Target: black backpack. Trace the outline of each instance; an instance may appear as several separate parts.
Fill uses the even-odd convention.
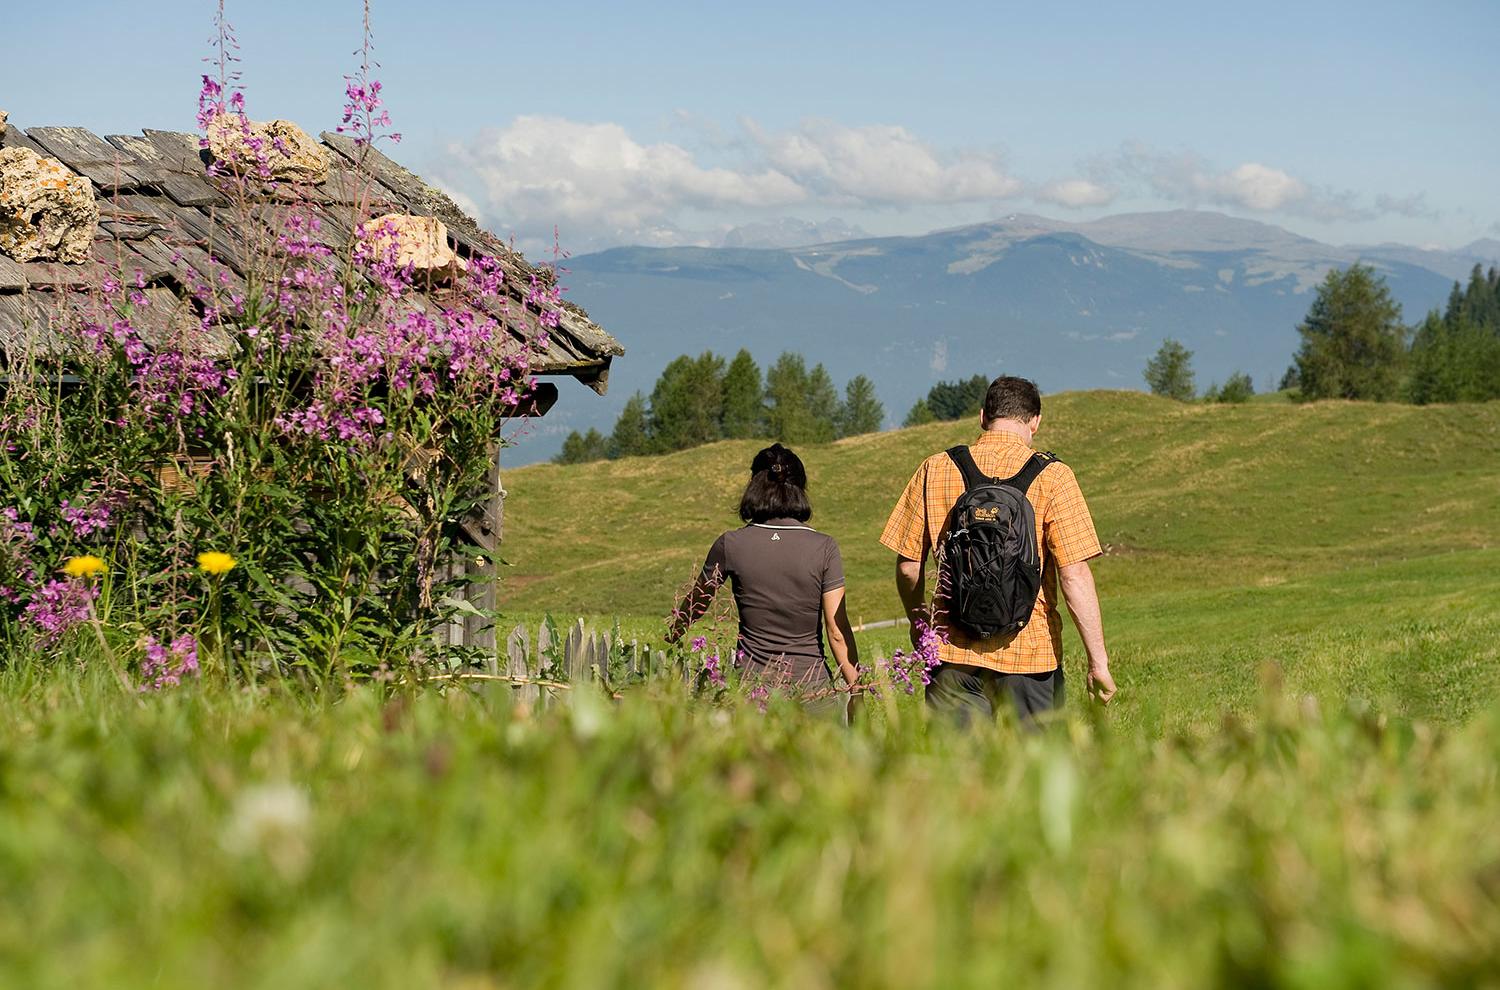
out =
[[[939,593],[948,601],[948,618],[979,638],[1015,634],[1029,622],[1042,582],[1041,564],[1036,539],[1035,511],[1025,494],[1034,480],[1056,457],[1050,453],[1035,452],[1015,476],[1002,480],[983,475],[967,446],[955,446],[946,452],[962,473],[965,489],[950,513],[947,530],[939,550]]]

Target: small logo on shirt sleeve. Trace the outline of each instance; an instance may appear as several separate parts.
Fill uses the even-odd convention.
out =
[[[773,542],[782,540],[779,533],[773,533],[771,539]]]

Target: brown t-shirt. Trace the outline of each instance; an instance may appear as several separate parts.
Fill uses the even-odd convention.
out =
[[[839,547],[834,539],[792,519],[775,519],[724,533],[714,542],[703,568],[704,579],[715,589],[726,578],[730,579],[740,619],[740,646],[754,662],[769,663],[781,657],[823,657],[821,610],[822,593],[843,587],[845,582]]]

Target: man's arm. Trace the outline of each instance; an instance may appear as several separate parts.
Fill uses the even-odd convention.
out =
[[[1095,583],[1087,560],[1059,567],[1060,586],[1087,652],[1089,664],[1087,683],[1089,693],[1102,703],[1106,703],[1116,694],[1116,687],[1109,670],[1108,657],[1103,634],[1101,610]]]
[[[897,591],[910,624],[910,635],[914,647],[919,645],[919,632],[917,626],[918,621],[928,621],[925,606],[925,584],[924,561],[912,559],[898,554],[896,566],[896,581]]]

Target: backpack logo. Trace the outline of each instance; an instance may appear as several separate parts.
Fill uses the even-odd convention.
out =
[[[981,639],[1015,634],[1025,627],[1032,615],[1042,581],[1041,564],[1037,543],[1035,510],[1025,494],[1036,477],[1057,458],[1050,454],[1034,453],[1016,475],[1005,480],[989,477],[980,470],[967,446],[946,451],[963,475],[965,489],[952,508],[938,554],[940,575],[939,596],[946,600],[949,620]]]

